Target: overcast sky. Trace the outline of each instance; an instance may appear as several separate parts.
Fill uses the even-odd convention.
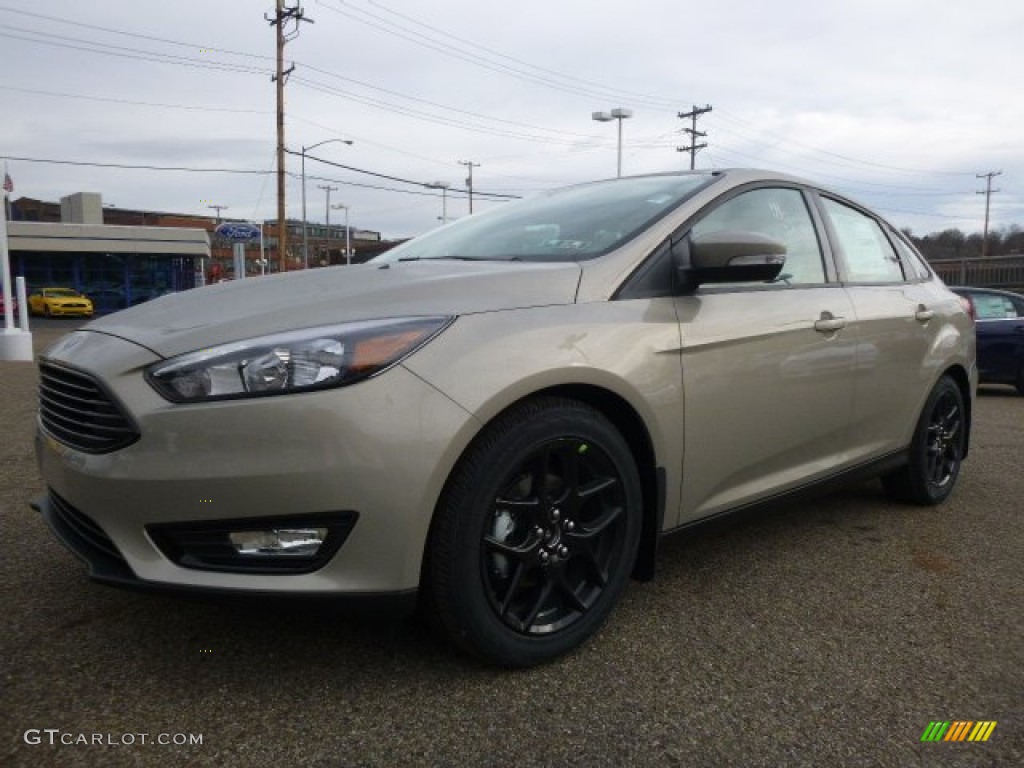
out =
[[[482,194],[527,195],[550,187],[616,175],[616,123],[594,122],[590,113],[620,107],[634,110],[622,124],[624,175],[688,168],[681,112],[711,104],[697,125],[709,147],[697,153],[697,168],[751,166],[791,172],[850,195],[919,235],[952,227],[980,232],[984,214],[984,172],[1003,171],[993,182],[992,226],[1024,225],[1024,103],[1019,82],[1024,69],[1024,2],[1015,0],[940,3],[930,0],[726,0],[690,4],[676,0],[518,0],[513,4],[460,0],[305,0],[306,23],[286,48],[286,61],[296,64],[286,89],[286,145],[295,151],[331,138],[349,139],[353,145],[330,142],[309,152],[306,163],[308,219],[324,221],[328,183],[332,202],[350,206],[352,225],[394,237],[415,235],[439,224],[443,200],[423,183],[448,182],[448,217],[467,215],[464,161],[474,161],[475,211],[500,203]],[[225,218],[276,217],[274,35],[263,14],[273,12],[273,0],[35,0],[31,4],[0,0],[0,154],[7,158],[257,172],[239,173],[127,169],[8,159],[15,197],[55,200],[77,191],[101,192],[105,204],[127,208],[210,214],[209,204],[226,205]],[[288,156],[287,215],[301,218],[300,157]],[[322,164],[315,157],[415,184]]]

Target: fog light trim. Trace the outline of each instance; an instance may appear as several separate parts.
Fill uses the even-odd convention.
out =
[[[152,524],[146,527],[149,537],[165,557],[181,567],[207,571],[264,574],[290,574],[309,573],[323,567],[339,550],[359,517],[354,510],[303,515]]]
[[[314,557],[324,542],[329,530],[323,526],[316,528],[293,528],[233,531],[228,534],[229,541],[240,556],[258,558],[278,556],[287,557]]]

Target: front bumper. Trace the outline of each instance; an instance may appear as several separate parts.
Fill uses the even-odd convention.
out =
[[[349,611],[362,615],[401,617],[412,615],[416,607],[419,592],[415,589],[382,593],[334,594],[326,595],[322,592],[241,590],[206,587],[195,587],[149,581],[136,576],[110,540],[93,522],[58,498],[45,494],[31,503],[32,508],[38,511],[60,541],[74,554],[86,563],[90,578],[99,583],[120,588],[151,593],[181,595],[205,599],[256,600],[263,606],[276,600],[286,601],[288,607],[294,607],[296,602],[308,602],[320,608]]]
[[[88,563],[93,579],[112,584],[179,591],[367,596],[413,594],[418,586],[423,551],[433,510],[449,471],[474,427],[470,415],[400,365],[371,380],[340,389],[276,397],[185,405],[168,403],[145,383],[140,372],[157,358],[145,349],[110,335],[81,332],[49,354],[51,360],[86,372],[99,379],[139,428],[139,439],[126,447],[107,453],[87,453],[58,442],[39,424],[35,446],[40,472],[51,495],[36,503],[59,538]],[[321,567],[307,573],[243,573],[183,566],[163,552],[150,531],[169,524],[326,514],[347,510],[358,512],[358,520],[338,551]]]
[[[93,307],[64,306],[56,305],[47,305],[50,315],[55,316],[73,316],[92,317],[94,313]]]

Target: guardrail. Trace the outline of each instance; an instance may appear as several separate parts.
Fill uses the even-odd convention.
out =
[[[930,261],[929,264],[946,284],[1011,289],[1024,287],[1024,254],[1015,255],[968,258],[960,259],[945,259]]]

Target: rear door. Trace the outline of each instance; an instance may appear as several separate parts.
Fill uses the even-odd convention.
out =
[[[928,275],[926,279],[914,272],[913,266],[900,259],[895,243],[898,237],[885,223],[862,208],[823,194],[818,198],[836,257],[840,277],[852,300],[858,343],[854,381],[855,390],[851,437],[852,448],[863,459],[875,458],[905,448],[925,400],[938,373],[929,367],[930,351],[935,348],[954,297]]]

